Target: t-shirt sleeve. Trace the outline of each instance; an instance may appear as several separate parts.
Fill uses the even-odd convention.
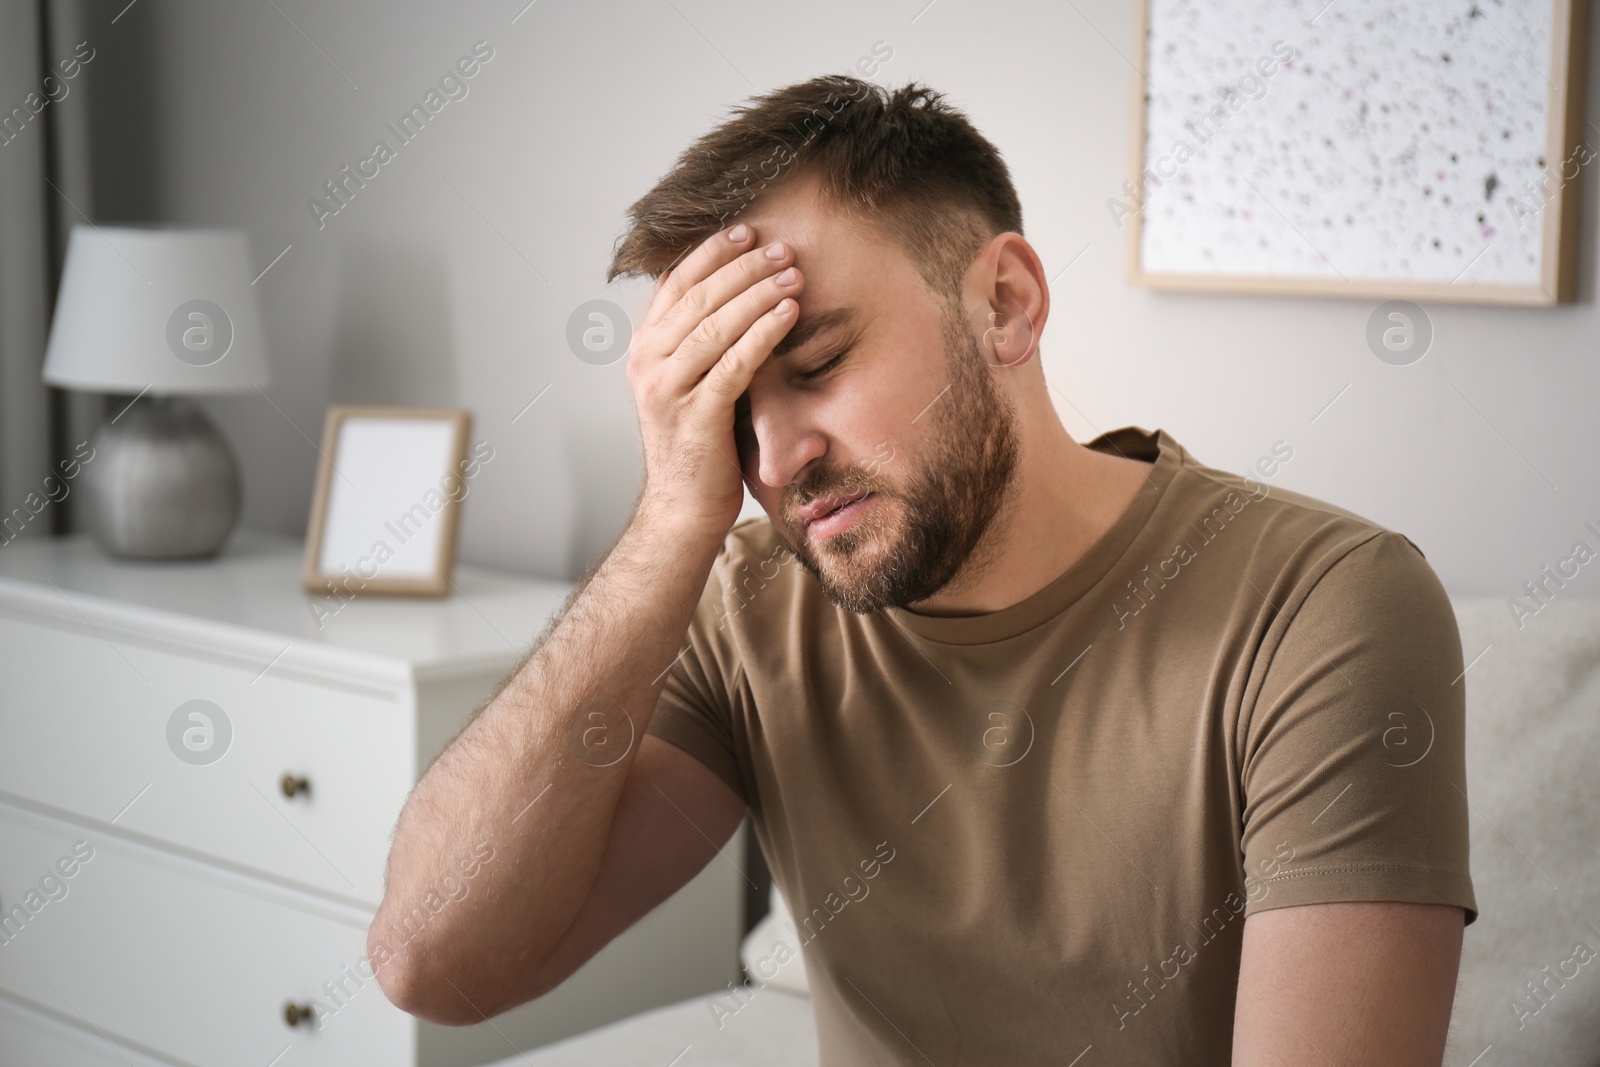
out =
[[[665,673],[661,695],[645,730],[690,754],[716,774],[748,804],[750,800],[737,755],[733,719],[734,693],[742,681],[742,666],[727,630],[721,576],[727,553],[722,554],[712,568],[685,635],[682,652]]]
[[[1401,534],[1385,531],[1350,550],[1323,573],[1304,596],[1269,656],[1243,735],[1241,774],[1247,913],[1301,904],[1348,901],[1398,901],[1459,905],[1468,925],[1478,917],[1469,868],[1463,655],[1453,608],[1443,587],[1415,544]]]

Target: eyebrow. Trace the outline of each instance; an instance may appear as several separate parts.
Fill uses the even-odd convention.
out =
[[[804,347],[822,334],[852,323],[858,315],[858,308],[847,305],[815,313],[800,320],[775,345],[771,354],[772,358],[777,358],[794,352]]]

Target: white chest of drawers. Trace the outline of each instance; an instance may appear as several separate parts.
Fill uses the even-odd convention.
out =
[[[387,1003],[364,958],[365,931],[379,900],[390,833],[409,789],[433,756],[504,677],[567,596],[571,586],[461,565],[445,600],[311,599],[298,588],[299,541],[240,530],[216,561],[135,563],[109,560],[84,536],[0,546],[0,1064],[36,1066],[115,1063],[240,1067],[279,1065],[467,1065],[494,1061],[653,1006],[718,989],[737,976],[743,881],[731,864],[713,864],[550,995],[484,1025],[453,1030],[418,1022]],[[310,1019],[289,1025],[290,1005],[312,1007]]]

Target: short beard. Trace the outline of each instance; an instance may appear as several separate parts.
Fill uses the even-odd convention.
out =
[[[951,378],[948,394],[933,401],[930,411],[934,419],[927,456],[902,492],[888,492],[858,464],[842,475],[820,470],[797,489],[782,514],[791,529],[804,526],[794,516],[806,501],[830,494],[852,495],[864,489],[881,494],[880,504],[853,526],[822,543],[819,550],[830,562],[825,571],[808,541],[788,546],[834,605],[852,613],[869,614],[890,606],[905,607],[931,598],[960,577],[963,583],[974,581],[992,560],[976,554],[987,531],[1003,529],[1002,514],[1015,472],[1020,443],[1014,410],[990,377],[989,363],[957,308],[949,308],[945,321],[946,363]],[[902,502],[905,521],[897,523],[885,507],[892,498]],[[885,546],[875,562],[866,557],[875,545]]]

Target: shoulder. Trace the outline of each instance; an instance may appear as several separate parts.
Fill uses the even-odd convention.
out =
[[[731,527],[724,541],[724,554],[731,556],[737,555],[746,558],[770,554],[779,549],[786,549],[769,517],[761,515],[739,520]]]
[[[1185,452],[1164,503],[1165,520],[1199,557],[1215,550],[1232,561],[1217,571],[1250,584],[1239,588],[1256,603],[1266,602],[1278,637],[1289,624],[1302,631],[1314,626],[1330,637],[1335,629],[1396,633],[1410,627],[1419,640],[1425,630],[1431,639],[1417,643],[1448,651],[1458,638],[1453,610],[1445,590],[1419,545],[1409,537],[1346,507],[1279,485],[1281,463],[1254,467],[1242,474],[1206,465]],[[1267,647],[1277,645],[1272,633],[1264,635]]]
[[[814,585],[793,552],[778,534],[769,518],[761,516],[738,521],[729,531],[713,564],[706,588],[707,607],[715,612],[717,630],[749,631],[790,617],[789,608],[795,600],[811,593]]]
[[[1262,644],[1265,672],[1262,699],[1291,692],[1305,694],[1315,679],[1324,679],[1353,707],[1362,706],[1355,694],[1358,687],[1389,700],[1406,699],[1422,707],[1459,712],[1464,690],[1459,685],[1464,657],[1454,606],[1439,579],[1414,543],[1400,533],[1379,528],[1340,555],[1322,561],[1314,572],[1286,585]]]
[[[1380,524],[1352,510],[1315,496],[1285,488],[1277,480],[1282,468],[1279,463],[1265,464],[1260,462],[1242,474],[1201,463],[1186,452],[1174,485],[1181,495],[1238,497],[1263,506],[1257,512],[1269,516],[1279,525],[1310,526],[1336,526],[1356,534],[1365,533],[1369,535],[1385,530]],[[1293,457],[1290,449],[1283,458]]]
[[[799,566],[791,549],[779,536],[769,517],[759,516],[738,521],[727,533],[713,569],[726,588],[754,575],[765,575],[765,581],[772,581],[780,571]]]
[[[1350,509],[1321,498],[1276,484],[1277,464],[1241,474],[1208,466],[1186,454],[1172,486],[1177,513],[1200,516],[1198,520],[1249,515],[1250,521],[1238,524],[1254,554],[1266,561],[1292,565],[1302,579],[1316,581],[1347,557],[1352,557],[1344,572],[1386,570],[1434,577],[1422,550],[1411,538]]]

